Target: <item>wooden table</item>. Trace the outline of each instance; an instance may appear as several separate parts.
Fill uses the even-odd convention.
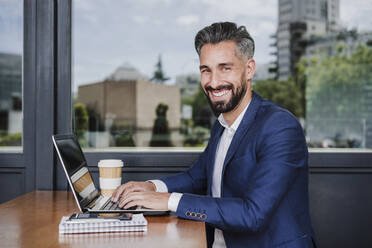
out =
[[[164,248],[169,247],[206,247],[205,223],[180,219],[175,216],[151,217],[146,217],[148,221],[148,230],[144,233],[138,232],[128,233],[124,232],[118,233],[69,234],[59,235],[58,230],[58,225],[62,216],[69,216],[72,212],[79,212],[71,192],[61,191],[35,191],[0,205],[0,247],[103,247],[107,248],[112,247],[142,247],[151,248],[160,247]]]

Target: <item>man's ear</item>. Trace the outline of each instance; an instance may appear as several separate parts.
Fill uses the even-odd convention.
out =
[[[246,63],[246,77],[249,81],[250,80],[253,78],[255,72],[256,66],[255,60],[251,58],[252,59],[248,59],[248,61]]]

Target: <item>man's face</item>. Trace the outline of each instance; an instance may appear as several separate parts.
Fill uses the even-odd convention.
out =
[[[201,83],[203,89],[209,101],[212,108],[215,113],[226,113],[232,111],[240,102],[245,95],[247,90],[249,77],[251,73],[247,73],[247,65],[250,64],[237,54],[237,49],[235,41],[224,41],[216,44],[207,44],[203,45],[200,55],[200,61]]]

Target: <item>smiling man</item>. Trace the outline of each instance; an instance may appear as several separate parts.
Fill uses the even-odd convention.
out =
[[[248,105],[252,98],[251,83],[250,83],[255,70],[255,63],[251,56],[242,56],[237,49],[237,45],[235,41],[222,41],[216,44],[208,43],[202,46],[199,53],[200,55],[200,65],[201,81],[202,87],[212,108],[215,113],[223,113],[223,118],[227,123],[230,126],[238,116]],[[252,39],[252,43],[251,53],[253,53],[254,47]]]
[[[254,49],[254,42],[244,26],[237,27],[234,23],[225,22],[212,24],[199,31],[195,38],[195,46],[200,59],[201,85],[214,111],[220,114],[212,129],[209,144],[199,158],[186,172],[162,179],[145,182],[129,182],[119,187],[113,195],[113,201],[120,201],[120,206],[126,208],[138,205],[156,209],[168,208],[182,218],[202,221],[206,222],[208,247],[239,247],[262,248],[274,247],[301,248],[315,247],[314,237],[309,212],[308,185],[308,154],[303,130],[295,117],[286,110],[273,103],[263,99],[251,89],[251,81],[255,72]]]

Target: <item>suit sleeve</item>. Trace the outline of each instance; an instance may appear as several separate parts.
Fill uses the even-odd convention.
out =
[[[194,164],[185,172],[177,174],[176,175],[160,179],[167,185],[169,193],[175,192],[190,193],[197,194],[201,194],[205,193],[207,185],[206,165],[206,161],[209,148],[208,145],[207,147]]]
[[[243,198],[215,198],[208,196],[204,196],[188,194],[184,194],[180,201],[177,211],[177,216],[189,219],[203,220],[212,225],[223,230],[238,232],[256,232],[262,230],[266,225],[284,197],[293,184],[300,170],[307,167],[307,148],[302,129],[295,117],[286,112],[282,111],[273,113],[267,120],[262,128],[262,132],[257,140],[256,157],[257,162],[255,170],[253,171],[249,181],[248,191]]]

